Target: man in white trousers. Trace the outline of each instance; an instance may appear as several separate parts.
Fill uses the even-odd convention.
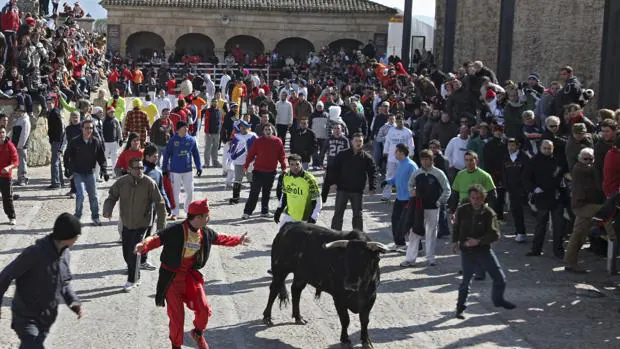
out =
[[[446,204],[451,194],[450,186],[447,178],[444,172],[433,166],[433,152],[425,148],[420,154],[421,167],[412,174],[409,181],[409,190],[411,195],[414,199],[415,210],[423,210],[423,214],[414,214],[415,218],[419,217],[423,217],[423,222],[415,221],[412,231],[409,235],[409,243],[406,253],[406,259],[400,265],[403,267],[409,267],[415,264],[419,249],[418,247],[423,235],[425,238],[425,250],[427,263],[430,267],[436,265],[435,256],[435,249],[437,237],[437,230],[439,215],[439,210],[442,205]],[[420,230],[424,230],[423,234]]]
[[[120,123],[115,116],[115,109],[112,107],[108,107],[107,110],[106,115],[102,123],[102,127],[103,139],[105,146],[105,150],[104,150],[106,158],[110,158],[110,167],[113,169],[116,164],[118,156],[118,150],[122,141],[122,131]]]
[[[393,178],[396,172],[399,162],[395,154],[396,146],[399,144],[404,144],[409,150],[409,154],[414,154],[414,144],[412,131],[404,127],[403,114],[397,114],[395,121],[395,126],[389,129],[385,138],[383,149],[384,156],[387,156],[386,179],[388,183],[383,189],[382,201],[387,201],[391,198],[392,190],[392,185],[388,181]]]
[[[197,176],[201,176],[202,172],[202,167],[200,157],[195,138],[188,134],[188,127],[187,123],[183,121],[179,121],[176,126],[176,134],[169,139],[163,159],[162,170],[164,175],[170,172],[173,191],[174,201],[177,203],[171,214],[170,220],[175,220],[179,216],[180,206],[180,197],[181,187],[183,187],[185,194],[185,204],[184,208],[186,213],[193,198],[194,184],[193,186],[192,159],[193,159],[196,169]]]

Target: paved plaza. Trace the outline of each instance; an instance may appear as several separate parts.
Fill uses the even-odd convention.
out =
[[[497,311],[490,299],[491,280],[474,282],[466,320],[456,320],[454,316],[460,265],[458,256],[449,252],[449,238],[438,242],[438,266],[426,268],[423,257],[418,267],[403,269],[399,265],[404,256],[391,252],[381,259],[381,281],[375,306],[371,314],[370,335],[376,348],[559,348],[620,348],[620,333],[617,328],[620,291],[618,277],[606,277],[604,260],[586,252],[582,253],[586,266],[594,272],[584,276],[564,273],[561,263],[551,257],[524,257],[530,246],[513,242],[511,222],[502,225],[504,235],[495,249],[507,276],[507,299],[515,303],[518,309]],[[231,206],[227,203],[231,193],[227,190],[220,169],[208,169],[195,182],[195,199],[208,198],[211,204],[211,227],[220,233],[241,234],[247,231],[253,240],[250,245],[232,248],[214,247],[205,270],[206,292],[214,313],[205,335],[212,349],[339,348],[340,324],[330,296],[325,293],[315,302],[312,287],[307,287],[302,295],[301,312],[309,322],[306,326],[295,325],[291,315],[291,307],[273,310],[275,327],[266,327],[261,320],[271,278],[266,272],[270,265],[270,246],[278,227],[271,219],[253,217],[246,221],[240,220],[243,204]],[[142,272],[141,285],[132,293],[123,293],[121,289],[126,277],[117,227],[118,212],[101,227],[92,227],[86,199],[83,233],[71,253],[73,287],[84,303],[85,316],[80,321],[64,304],[46,342],[46,348],[169,348],[166,310],[155,306],[154,297],[158,271]],[[67,190],[44,190],[49,183],[49,168],[31,169],[30,186],[15,189],[21,197],[16,203],[18,226],[10,227],[3,216],[0,222],[0,266],[4,266],[26,247],[49,232],[56,216],[63,212],[73,213],[75,201],[63,195]],[[364,221],[367,233],[378,242],[391,243],[390,205],[379,200],[380,195],[366,195]],[[10,328],[10,308],[13,292],[12,286],[3,300],[0,324],[0,348],[18,348],[18,338]],[[318,224],[329,226],[333,212],[334,197],[332,193],[321,214]],[[356,348],[360,348],[358,318],[353,316],[349,333]],[[195,347],[190,335],[192,313],[186,312],[185,348]],[[99,184],[99,203],[106,198],[111,182]],[[159,266],[159,251],[150,254],[150,262]],[[350,210],[345,217],[345,229],[351,229]],[[533,233],[530,219],[528,232]],[[273,211],[276,203],[274,198],[271,203]],[[241,198],[248,197],[245,189]]]

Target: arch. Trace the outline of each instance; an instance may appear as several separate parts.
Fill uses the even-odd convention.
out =
[[[159,54],[165,49],[165,41],[161,36],[152,32],[141,31],[141,32],[132,33],[126,40],[126,53],[130,54],[134,58],[144,57],[145,58],[150,58],[153,56],[153,52],[157,51]]]
[[[313,44],[309,41],[303,38],[297,37],[289,37],[291,38],[286,38],[278,42],[275,47],[275,51],[278,52],[281,57],[291,56],[296,59],[303,58],[307,56],[309,52],[314,52],[315,48]]]
[[[208,36],[198,33],[188,33],[183,35],[182,35],[176,40],[175,47],[175,53],[179,58],[186,55],[195,56],[201,56],[201,62],[214,55],[214,41]]]
[[[249,58],[252,59],[258,55],[265,52],[265,48],[263,42],[259,39],[253,36],[247,35],[239,35],[229,38],[225,45],[225,49],[226,53],[235,53],[237,45],[243,54],[248,54]]]
[[[361,41],[353,39],[340,39],[330,43],[329,46],[330,50],[337,51],[341,49],[339,48],[343,48],[348,52],[355,50],[362,49],[359,47],[364,45]]]

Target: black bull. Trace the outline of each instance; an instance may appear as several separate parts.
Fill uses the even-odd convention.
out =
[[[368,336],[369,315],[376,299],[376,290],[380,280],[379,255],[388,251],[387,247],[377,242],[372,242],[364,232],[352,231],[348,233],[339,232],[315,225],[302,222],[286,223],[280,230],[273,242],[271,256],[271,266],[273,277],[268,302],[263,314],[265,324],[272,325],[271,312],[274,301],[278,296],[281,306],[288,304],[288,293],[284,282],[289,273],[294,273],[294,278],[291,288],[293,308],[292,315],[297,324],[307,324],[300,313],[299,304],[302,290],[309,284],[315,288],[317,299],[323,291],[332,295],[342,327],[340,341],[344,347],[352,347],[348,335],[349,315],[348,310],[359,315],[361,326],[361,340],[365,349],[374,348]]]

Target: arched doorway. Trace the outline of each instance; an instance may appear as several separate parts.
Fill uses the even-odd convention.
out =
[[[241,35],[230,38],[225,45],[226,54],[231,53],[235,56],[240,54],[240,53],[248,55],[250,60],[254,58],[259,54],[264,53],[265,49],[264,45],[261,40],[255,37],[247,35]]]
[[[276,46],[275,51],[282,57],[286,57],[291,56],[295,59],[301,59],[306,58],[309,52],[314,52],[315,48],[313,44],[309,41],[303,38],[296,37],[292,37],[281,40]]]
[[[189,33],[181,36],[177,39],[175,46],[175,53],[179,58],[186,55],[191,56],[201,56],[201,62],[214,55],[214,43],[212,39],[205,35],[197,33]]]
[[[363,44],[363,43],[357,40],[353,39],[341,39],[334,41],[328,45],[331,51],[339,51],[342,47],[346,52],[350,52],[354,50],[359,50]]]
[[[157,52],[161,54],[165,47],[165,40],[160,36],[152,32],[137,32],[132,34],[127,38],[126,45],[126,52],[136,59],[140,60],[140,58],[148,60],[153,57],[153,52]]]

